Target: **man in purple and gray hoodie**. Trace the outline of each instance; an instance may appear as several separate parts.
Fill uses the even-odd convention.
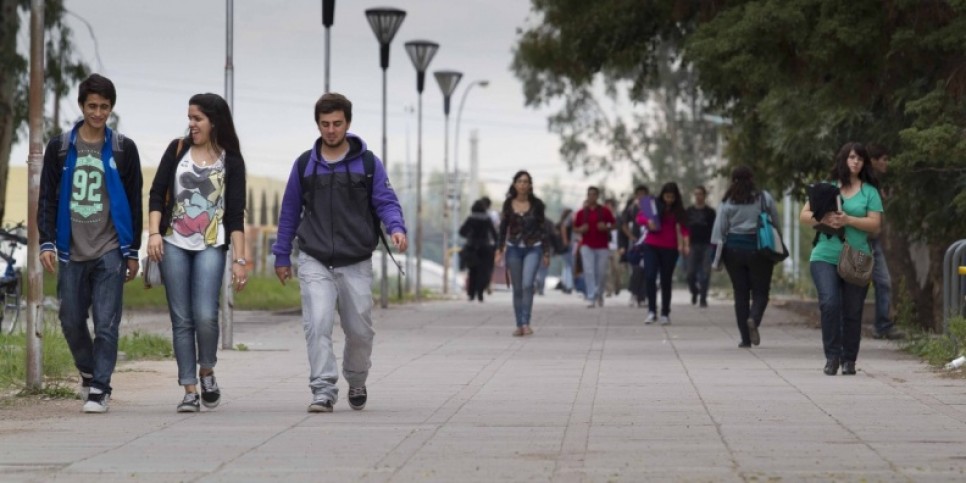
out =
[[[315,104],[315,118],[321,137],[294,164],[284,194],[278,226],[277,240],[273,247],[276,274],[283,285],[291,276],[292,240],[299,236],[298,272],[302,304],[303,321],[310,367],[310,386],[313,396],[308,412],[331,412],[338,395],[338,370],[331,337],[337,309],[345,336],[343,374],[349,385],[348,399],[351,409],[362,410],[367,402],[366,381],[371,362],[374,333],[371,319],[372,297],[372,254],[379,241],[374,216],[384,224],[396,249],[401,252],[407,249],[407,238],[401,207],[381,161],[368,151],[362,139],[347,132],[352,118],[352,103],[341,94],[327,93]],[[372,165],[371,179],[367,180],[366,158]]]

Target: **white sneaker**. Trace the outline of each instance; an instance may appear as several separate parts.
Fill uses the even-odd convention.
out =
[[[656,314],[653,312],[648,312],[644,322],[646,324],[651,324],[657,321]]]
[[[81,379],[81,383],[79,391],[80,396],[81,400],[86,401],[90,391],[91,385],[93,378],[93,374],[88,374],[81,372],[80,375]]]
[[[671,323],[669,316],[664,315],[660,316],[659,321],[661,325],[670,325]]]
[[[110,398],[110,394],[104,393],[96,388],[92,388],[82,409],[84,413],[105,413],[108,411]]]

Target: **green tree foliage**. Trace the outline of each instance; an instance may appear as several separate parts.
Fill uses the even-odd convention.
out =
[[[711,174],[708,162],[714,152],[717,128],[702,117],[704,100],[698,87],[696,73],[690,65],[681,61],[680,45],[684,38],[685,26],[661,21],[676,13],[661,2],[620,1],[586,2],[534,0],[535,9],[543,14],[546,22],[521,34],[512,68],[522,81],[528,105],[537,106],[561,100],[560,110],[549,119],[549,129],[561,137],[560,154],[570,170],[579,169],[588,174],[608,171],[619,165],[630,165],[636,182],[661,182],[673,179],[684,183],[685,187],[704,183]]]
[[[806,183],[828,178],[834,152],[847,141],[879,142],[894,153],[886,185],[890,265],[894,276],[903,277],[918,304],[919,320],[931,327],[940,318],[941,260],[945,246],[966,233],[966,142],[963,135],[966,113],[966,0],[743,0],[694,2],[685,0],[648,1],[614,0],[532,0],[536,23],[520,34],[513,64],[531,106],[568,98],[601,76],[613,83],[628,82],[631,92],[644,92],[660,84],[661,70],[669,66],[695,73],[698,90],[694,103],[731,120],[726,151],[731,164],[747,164],[755,170],[759,184],[801,194]],[[909,249],[918,243],[926,248],[928,260],[913,259]],[[917,281],[917,271],[927,270],[924,285]]]
[[[29,81],[28,76],[28,60],[17,49],[17,37],[21,27],[20,12],[29,12],[30,2],[26,0],[0,0],[0,88],[0,220],[4,214],[9,161],[12,145],[25,130],[27,119]],[[67,13],[63,0],[46,0],[44,5],[45,53],[45,88],[48,99],[55,99],[58,103],[76,83],[88,75],[89,68],[78,59],[72,48],[71,31],[63,19]],[[48,134],[59,131],[61,122],[49,118],[46,122]]]

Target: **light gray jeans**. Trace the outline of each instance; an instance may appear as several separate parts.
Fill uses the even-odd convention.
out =
[[[343,356],[343,375],[351,388],[365,385],[371,363],[374,334],[371,318],[372,300],[371,284],[373,276],[371,259],[352,265],[330,269],[312,257],[301,252],[298,257],[298,275],[301,293],[304,331],[310,368],[310,388],[315,396],[325,395],[334,403],[338,397],[338,369],[332,341],[332,333],[337,310],[345,337],[345,344]]]

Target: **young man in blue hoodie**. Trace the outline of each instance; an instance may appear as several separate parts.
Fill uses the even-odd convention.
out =
[[[133,141],[106,126],[116,100],[116,90],[111,80],[93,73],[79,85],[78,103],[84,117],[71,130],[50,140],[45,151],[41,180],[37,225],[39,230],[42,266],[49,273],[57,272],[57,292],[60,302],[59,317],[64,335],[82,379],[83,412],[102,413],[107,411],[112,391],[110,383],[117,359],[119,326],[121,318],[123,284],[133,279],[139,271],[138,254],[142,229],[142,179],[138,149]],[[93,340],[87,326],[88,312],[93,315],[94,335]]]
[[[348,400],[351,409],[362,410],[367,402],[366,381],[371,362],[374,333],[371,319],[372,297],[372,254],[379,240],[376,221],[381,221],[391,235],[393,245],[401,252],[407,249],[406,231],[400,204],[390,184],[382,162],[369,152],[362,139],[348,132],[352,117],[352,103],[341,94],[327,93],[315,104],[315,121],[321,135],[310,150],[302,154],[294,164],[284,193],[278,226],[277,240],[273,247],[276,274],[283,285],[291,276],[292,239],[299,237],[298,272],[302,303],[303,323],[310,366],[310,386],[313,396],[308,412],[331,412],[338,395],[338,370],[331,337],[337,309],[345,336],[343,374],[349,385]],[[367,157],[372,167],[371,174],[365,169]]]

